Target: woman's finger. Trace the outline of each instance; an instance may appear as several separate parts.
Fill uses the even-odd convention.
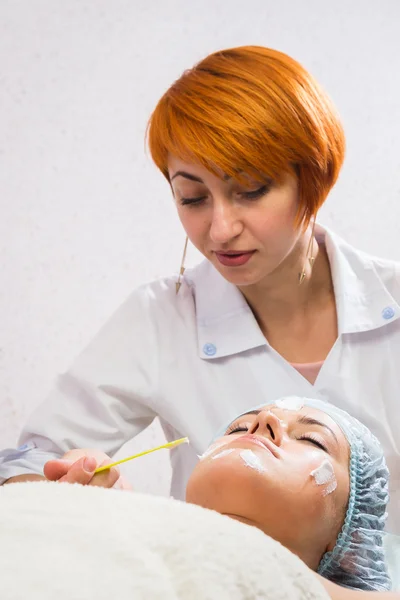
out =
[[[116,483],[120,477],[120,472],[117,467],[113,467],[110,469],[102,472],[94,476],[90,484],[90,485],[108,488],[112,488]],[[97,466],[104,466],[111,463],[111,459],[107,459]]]
[[[91,485],[101,487],[110,488],[114,486],[120,477],[119,469],[115,467],[95,475],[95,471],[98,466],[104,466],[111,463],[111,459],[107,458],[101,461],[96,457],[88,455],[82,456],[82,451],[80,450],[81,457],[77,460],[73,460],[74,456],[72,451],[68,454],[68,459],[60,459],[48,461],[45,465],[44,470],[44,474],[47,479],[51,481],[58,481],[62,483],[77,483],[83,485]],[[98,454],[103,459],[104,453],[98,453]]]
[[[62,459],[55,459],[47,462],[44,466],[44,475],[48,480],[52,481],[56,481],[65,476],[72,465],[74,461]]]
[[[61,483],[77,483],[83,485],[89,485],[93,478],[95,469],[97,468],[97,463],[94,457],[82,457],[71,465],[66,474],[58,480]]]

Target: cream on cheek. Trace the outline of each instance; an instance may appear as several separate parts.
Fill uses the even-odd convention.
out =
[[[246,466],[260,473],[266,472],[266,470],[259,458],[252,450],[246,449],[240,451],[240,456]]]
[[[321,486],[323,496],[327,496],[337,489],[337,482],[334,469],[332,464],[329,460],[325,459],[317,468],[310,472],[310,476],[313,477],[317,486]]]
[[[219,448],[225,446],[227,442],[220,441],[212,444],[209,447],[202,455],[197,455],[200,460],[202,460],[208,457]]]
[[[223,450],[214,456],[213,455],[212,460],[216,460],[217,459],[222,458],[234,452],[234,449],[227,449]]]
[[[212,460],[216,460],[227,456],[235,452],[238,452],[241,459],[246,466],[260,473],[262,472],[266,472],[266,470],[258,456],[250,449],[229,448],[222,451],[211,457]]]

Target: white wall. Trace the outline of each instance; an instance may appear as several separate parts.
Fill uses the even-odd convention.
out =
[[[146,0],[0,0],[0,447],[13,444],[23,419],[46,394],[56,373],[61,372],[135,286],[154,277],[178,270],[184,237],[173,208],[168,188],[144,152],[143,140],[147,118],[161,94],[184,70],[213,50],[243,44],[261,44],[285,51],[303,63],[329,91],[340,111],[347,131],[348,153],[342,176],[323,211],[323,221],[351,242],[372,253],[400,259],[400,71],[399,0],[337,0],[328,3],[321,0]],[[167,494],[169,473],[168,454],[157,453],[129,467],[138,488]],[[133,444],[145,448],[157,442],[161,433],[154,427]],[[193,252],[188,262],[198,259]]]

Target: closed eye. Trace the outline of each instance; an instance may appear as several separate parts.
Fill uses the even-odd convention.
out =
[[[308,441],[318,447],[324,451],[329,453],[327,448],[321,441],[314,437],[309,435],[303,435],[296,439],[301,440],[303,440]]]
[[[182,198],[180,199],[180,203],[182,206],[187,205],[197,205],[202,203],[206,198],[206,196],[200,196],[202,197],[186,198]]]
[[[255,190],[240,192],[240,194],[243,198],[251,200],[260,198],[266,194],[271,188],[271,183],[263,185],[259,188]],[[202,196],[198,197],[182,197],[180,200],[180,204],[183,206],[192,205],[200,205],[205,199],[206,201],[207,196]]]
[[[225,435],[231,435],[235,433],[244,432],[248,432],[248,428],[246,427],[238,426],[231,429],[228,429]]]
[[[256,190],[246,192],[242,192],[242,194],[241,195],[247,199],[257,199],[261,197],[266,194],[269,190],[271,186],[270,184],[266,184]]]

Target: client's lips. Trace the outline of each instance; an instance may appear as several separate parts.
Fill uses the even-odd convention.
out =
[[[267,451],[277,458],[279,458],[277,452],[275,445],[267,438],[261,436],[257,436],[252,434],[247,434],[236,438],[230,443],[239,443],[244,441],[248,443],[251,443],[258,446]]]

